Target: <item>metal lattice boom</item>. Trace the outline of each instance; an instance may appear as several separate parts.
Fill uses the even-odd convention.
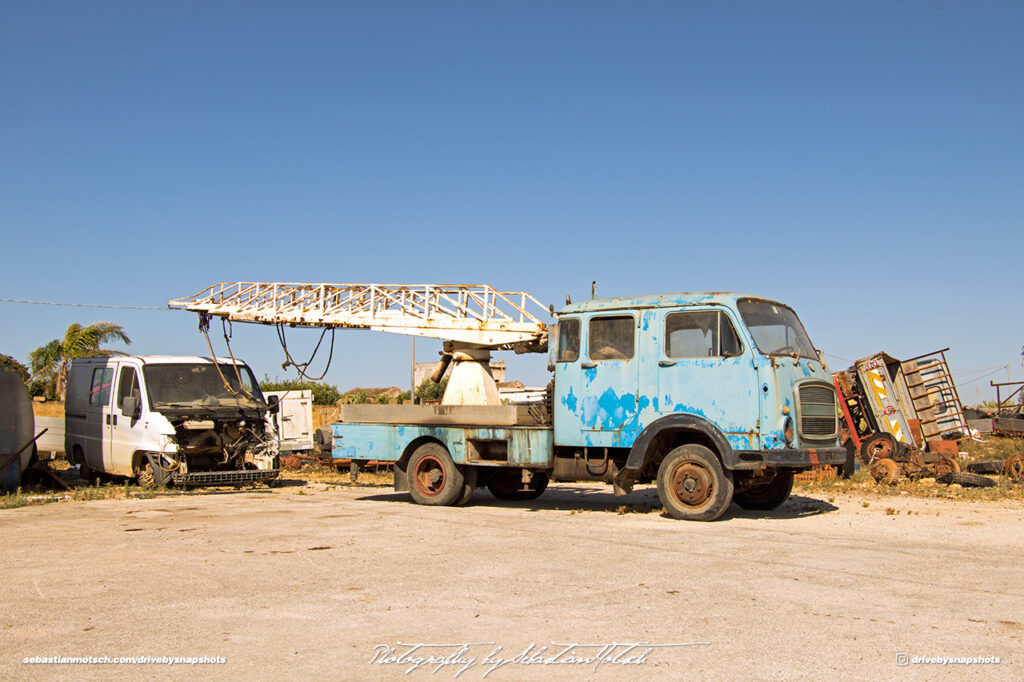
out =
[[[168,306],[241,322],[316,327],[357,328],[450,340],[492,348],[513,348],[519,351],[543,351],[546,346],[548,309],[526,292],[501,292],[487,285],[455,285],[331,284],[263,282],[221,282],[189,297],[169,301]]]

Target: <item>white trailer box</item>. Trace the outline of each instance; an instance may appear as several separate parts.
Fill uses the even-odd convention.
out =
[[[266,397],[277,396],[279,400],[279,410],[273,417],[275,421],[275,426],[280,437],[280,452],[289,452],[312,451],[314,447],[313,413],[312,409],[313,401],[312,392],[308,390],[292,390],[290,391],[265,391]]]

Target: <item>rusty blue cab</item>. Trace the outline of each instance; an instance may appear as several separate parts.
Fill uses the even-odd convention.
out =
[[[549,349],[555,373],[554,440],[555,447],[629,448],[663,428],[684,426],[708,433],[727,469],[752,469],[767,466],[805,466],[818,463],[817,453],[828,454],[830,460],[838,457],[835,395],[830,377],[793,309],[775,301],[737,293],[681,293],[595,300],[569,305],[560,311]]]

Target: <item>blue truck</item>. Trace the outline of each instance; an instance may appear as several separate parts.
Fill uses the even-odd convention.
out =
[[[843,465],[847,452],[839,446],[836,395],[830,375],[793,309],[781,303],[755,296],[732,293],[681,293],[593,300],[567,305],[557,312],[545,340],[553,377],[545,402],[531,405],[463,405],[343,406],[339,422],[332,424],[333,458],[358,464],[373,461],[394,463],[394,489],[408,492],[416,503],[428,505],[464,505],[479,485],[500,499],[527,500],[541,496],[550,481],[605,481],[620,495],[628,494],[636,484],[655,483],[666,512],[677,519],[711,521],[721,516],[733,501],[745,509],[766,510],[780,506],[790,494],[795,473],[817,465]]]

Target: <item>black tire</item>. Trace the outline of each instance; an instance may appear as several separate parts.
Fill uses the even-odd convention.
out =
[[[549,482],[548,474],[544,472],[534,472],[529,490],[523,490],[521,469],[515,468],[502,468],[491,477],[487,485],[489,491],[497,498],[503,500],[517,501],[534,500],[544,493]]]
[[[963,486],[976,487],[993,487],[997,483],[992,479],[981,475],[970,473],[947,473],[936,478],[937,481],[947,484],[959,484]]]
[[[462,470],[464,477],[463,493],[456,503],[456,506],[464,506],[470,501],[477,487],[477,483],[478,471],[476,467],[472,466],[464,466]]]
[[[999,475],[1003,473],[1004,463],[1003,461],[986,461],[984,462],[977,462],[966,465],[968,472],[979,474]]]
[[[154,466],[152,457],[143,456],[136,476],[136,480],[139,486],[145,488],[166,488],[172,483],[172,476],[171,472],[160,469]]]
[[[665,457],[658,468],[657,483],[659,497],[667,513],[676,519],[698,521],[713,521],[722,515],[732,501],[734,486],[731,472],[724,469],[714,452],[701,445],[689,444],[672,449]]]
[[[741,492],[735,492],[732,499],[742,508],[750,510],[772,510],[783,504],[790,495],[795,475],[790,471],[783,472],[777,471],[775,475],[769,482],[749,488]]]
[[[889,458],[893,458],[898,451],[896,442],[889,433],[875,433],[861,441],[860,456],[862,463],[867,464],[871,464],[880,459]]]
[[[78,465],[78,472],[80,477],[88,483],[91,484],[94,474],[92,470],[86,462],[83,450],[77,445],[73,447],[72,456],[73,463]]]
[[[409,478],[409,491],[414,501],[418,504],[436,506],[450,506],[458,504],[465,494],[465,477],[461,468],[456,465],[447,450],[439,443],[426,443],[417,448],[410,458],[407,469]]]

